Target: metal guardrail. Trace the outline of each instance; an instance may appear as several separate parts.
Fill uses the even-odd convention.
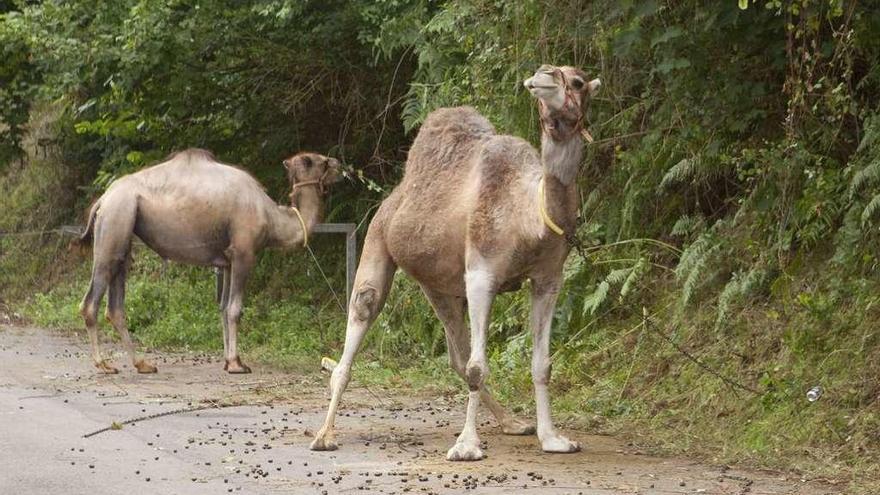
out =
[[[352,223],[322,223],[315,226],[312,231],[313,234],[345,234],[346,240],[346,290],[345,311],[347,312],[348,304],[352,293],[357,264],[357,247],[356,224]],[[63,235],[67,235],[78,236],[82,234],[84,227],[73,225],[65,225],[58,228],[56,231]]]

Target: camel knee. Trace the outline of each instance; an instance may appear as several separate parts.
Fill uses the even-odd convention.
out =
[[[488,367],[484,361],[473,361],[468,363],[465,372],[465,379],[471,392],[479,390],[487,377],[488,373]]]
[[[379,292],[373,287],[365,285],[358,288],[352,298],[350,306],[350,314],[359,321],[371,321],[376,315],[378,311],[379,297]]]

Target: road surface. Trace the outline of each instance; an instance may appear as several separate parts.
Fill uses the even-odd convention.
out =
[[[287,374],[256,365],[252,375],[227,375],[218,359],[201,355],[169,353],[149,355],[159,367],[158,375],[137,375],[127,366],[116,376],[97,375],[90,364],[83,337],[28,327],[0,325],[0,494],[30,495],[207,494],[335,494],[339,493],[410,494],[633,494],[818,495],[842,493],[844,488],[783,475],[702,464],[689,459],[650,457],[612,438],[568,431],[583,444],[583,452],[559,456],[540,452],[536,438],[503,436],[491,418],[482,415],[481,435],[488,444],[488,459],[475,463],[449,463],[443,457],[462,423],[463,401],[394,391],[372,391],[359,385],[355,375],[337,422],[340,451],[311,453],[307,448],[313,432],[320,426],[327,403],[326,376],[319,373]],[[200,406],[207,408],[124,423],[157,414]],[[115,363],[122,365],[125,360],[117,347]]]

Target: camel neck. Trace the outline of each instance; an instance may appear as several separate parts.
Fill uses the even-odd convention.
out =
[[[279,205],[272,222],[273,228],[271,239],[271,244],[278,247],[291,248],[302,247],[306,235],[303,231],[303,223],[307,232],[311,233],[315,225],[320,222],[323,212],[323,202],[317,188],[311,187],[305,187],[297,190],[289,207]],[[299,212],[299,216],[290,208],[295,207]]]
[[[557,140],[545,131],[542,135],[541,150],[541,158],[545,176],[554,177],[565,186],[570,186],[574,184],[583,154],[583,139],[578,132],[565,140]]]
[[[323,214],[323,202],[317,187],[309,186],[297,190],[291,205],[297,208],[302,216],[308,230],[311,231],[314,226],[319,223]]]
[[[542,136],[541,154],[544,180],[543,193],[546,212],[552,220],[556,223],[567,233],[574,229],[578,213],[577,200],[577,185],[576,181],[577,173],[583,154],[583,142],[579,133],[566,140],[556,140],[545,132]]]

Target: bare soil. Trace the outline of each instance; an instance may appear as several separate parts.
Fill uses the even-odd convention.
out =
[[[462,421],[463,401],[403,390],[375,391],[359,385],[356,375],[345,397],[337,425],[341,448],[334,452],[310,452],[307,444],[322,421],[327,403],[326,375],[316,371],[292,375],[249,363],[256,371],[250,375],[227,375],[218,358],[186,353],[152,353],[149,357],[160,367],[157,375],[137,375],[116,348],[117,375],[97,375],[91,365],[83,337],[40,329],[0,324],[0,479],[0,494],[200,494],[241,493],[246,494],[427,493],[646,494],[792,494],[815,495],[844,493],[845,487],[783,474],[705,464],[686,459],[654,457],[613,438],[576,431],[566,432],[584,444],[582,453],[558,455],[541,453],[536,438],[504,436],[491,417],[482,415],[481,434],[488,446],[488,459],[474,463],[452,463],[444,460],[445,451],[454,441]],[[176,412],[202,406],[198,411]]]

